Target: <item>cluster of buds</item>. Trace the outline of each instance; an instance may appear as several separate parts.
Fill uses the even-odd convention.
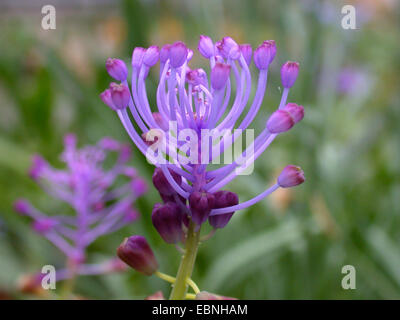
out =
[[[113,82],[100,96],[104,103],[116,112],[129,136],[137,147],[155,167],[153,182],[163,201],[155,205],[152,212],[152,222],[163,239],[168,243],[185,242],[189,224],[194,224],[197,232],[206,221],[215,229],[225,228],[235,212],[246,208],[263,199],[277,189],[296,186],[304,182],[304,172],[298,167],[290,165],[285,167],[273,185],[252,199],[241,203],[235,193],[225,190],[225,186],[253,163],[268,147],[277,136],[289,130],[304,118],[304,108],[294,103],[287,103],[288,93],[298,77],[299,63],[288,61],[281,66],[282,95],[278,108],[266,119],[264,128],[247,149],[231,162],[215,169],[207,166],[229,149],[239,137],[231,132],[247,130],[260,110],[266,89],[269,67],[273,63],[277,49],[274,40],[265,41],[253,51],[249,44],[238,44],[229,36],[215,43],[207,36],[201,35],[198,45],[198,52],[209,61],[210,71],[209,77],[204,69],[191,69],[188,65],[194,53],[181,41],[161,47],[153,46],[146,48],[136,47],[133,51],[131,63],[132,69],[130,82],[128,78],[128,68],[122,60],[109,58],[106,63],[107,72],[119,83]],[[158,267],[150,248],[143,238],[130,238],[123,243],[118,251],[120,258],[129,265],[145,274],[153,274]],[[159,61],[160,69],[155,103],[149,103],[145,82],[151,70]],[[224,131],[223,139],[214,142],[203,149],[204,138],[202,134],[204,130]],[[251,103],[252,80],[250,71],[252,60],[259,72],[255,94]],[[182,136],[188,137],[187,130],[194,132],[195,148],[189,148],[185,139],[175,139]],[[231,98],[232,80],[236,82],[236,96]]]
[[[35,207],[25,199],[20,199],[15,202],[14,207],[17,212],[23,215],[28,216],[33,220],[32,225],[33,229],[51,242],[67,256],[68,266],[74,266],[74,274],[95,274],[116,271],[123,269],[121,263],[114,260],[98,265],[91,265],[85,264],[86,256],[86,248],[100,236],[113,232],[134,221],[139,217],[139,213],[134,209],[134,202],[147,191],[147,183],[137,175],[137,171],[133,168],[126,165],[132,155],[129,146],[120,143],[110,138],[104,138],[95,145],[78,149],[76,145],[76,136],[69,134],[64,137],[65,148],[60,159],[67,165],[65,170],[54,168],[39,155],[34,156],[32,165],[29,171],[29,176],[50,196],[66,203],[74,209],[75,215],[62,214],[54,215],[47,215]],[[109,153],[117,153],[117,158],[111,167],[104,165]],[[66,279],[71,276],[67,269],[57,271],[57,281]],[[116,178],[125,176],[125,182],[121,185],[116,185]]]

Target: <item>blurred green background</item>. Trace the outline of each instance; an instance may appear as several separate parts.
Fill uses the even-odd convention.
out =
[[[239,42],[252,44],[253,48],[266,39],[276,39],[278,52],[272,67],[267,94],[254,126],[259,133],[267,116],[279,104],[280,90],[279,66],[287,60],[298,60],[301,66],[300,74],[288,100],[304,105],[306,112],[305,120],[290,132],[279,137],[256,163],[254,175],[241,177],[230,183],[230,189],[238,193],[241,200],[247,200],[269,186],[281,168],[290,163],[301,165],[307,176],[306,184],[292,190],[282,190],[248,210],[236,213],[229,225],[201,246],[193,278],[201,289],[243,299],[400,299],[400,75],[400,6],[397,0],[321,1],[312,0],[198,1],[125,0],[121,1],[3,1],[0,6],[0,297],[33,298],[17,292],[16,283],[21,274],[39,271],[44,264],[63,265],[64,258],[53,246],[30,229],[29,221],[13,212],[12,203],[18,197],[25,197],[45,211],[49,211],[49,199],[27,176],[31,155],[39,152],[56,166],[59,162],[63,134],[75,131],[81,145],[94,143],[104,136],[110,136],[127,143],[129,139],[116,115],[103,104],[98,96],[111,81],[103,66],[107,57],[119,57],[128,62],[135,46],[161,45],[181,39],[194,50],[200,34],[206,34],[217,40],[228,34]],[[176,274],[180,256],[173,247],[164,243],[151,225],[150,215],[153,204],[160,201],[158,194],[152,189],[137,205],[142,215],[139,221],[111,235],[100,238],[90,248],[90,261],[99,261],[112,255],[123,238],[132,234],[146,234],[160,262],[162,272]],[[168,296],[169,285],[154,277],[148,278],[132,271],[121,274],[80,278],[76,290],[81,296],[98,299],[140,299],[160,289]],[[41,27],[41,6],[54,3],[57,11],[57,29],[45,31]],[[341,28],[342,4],[354,4],[357,11],[357,30],[345,30]],[[357,272],[356,290],[345,290],[341,288],[342,266],[352,264]],[[132,163],[150,183],[153,169],[136,150]],[[149,81],[148,89],[152,100],[157,79],[155,71]],[[205,65],[204,61],[196,51],[192,65]]]

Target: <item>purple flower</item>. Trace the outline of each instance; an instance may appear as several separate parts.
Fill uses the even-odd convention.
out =
[[[161,236],[165,242],[170,243],[176,243],[181,241],[184,239],[184,235],[182,227],[183,219],[183,214],[179,206],[174,202],[168,202],[164,204],[156,204],[153,209],[152,214],[152,221],[154,226]]]
[[[158,263],[151,248],[148,243],[145,237],[136,235],[125,239],[122,244],[118,247],[117,252],[118,257],[128,265],[137,271],[149,276],[153,274],[158,268]]]
[[[305,180],[304,173],[300,167],[292,165],[289,165],[285,167],[281,173],[278,178],[278,183],[280,187],[285,188],[296,186],[303,183]]]
[[[207,219],[214,228],[222,228],[228,223],[234,212],[244,209],[260,201],[278,188],[288,185],[280,181],[250,200],[240,203],[234,193],[221,190],[259,157],[280,133],[287,131],[304,117],[304,108],[296,104],[287,102],[290,89],[294,84],[300,67],[297,62],[287,62],[282,66],[281,75],[284,88],[280,102],[275,111],[271,110],[271,115],[262,131],[255,139],[252,144],[230,163],[216,168],[210,168],[209,164],[226,151],[239,138],[235,131],[247,130],[256,117],[265,117],[266,112],[259,113],[266,89],[269,67],[276,56],[276,45],[274,40],[265,40],[253,53],[250,45],[238,43],[228,36],[214,43],[210,37],[202,35],[199,40],[198,49],[200,54],[209,61],[209,72],[189,66],[192,53],[182,42],[164,46],[159,52],[158,47],[151,47],[147,50],[135,48],[132,60],[131,94],[129,100],[129,108],[114,109],[133,142],[155,167],[153,182],[165,205],[157,205],[153,211],[155,225],[160,234],[165,237],[172,229],[174,237],[165,241],[172,242],[176,240],[180,229],[176,220],[168,220],[173,216],[169,203],[174,203],[181,213],[183,225],[190,226],[192,222],[197,225],[197,230]],[[160,60],[159,80],[154,101],[149,102],[145,81],[150,67],[156,64]],[[207,144],[214,136],[201,136],[204,130],[233,133],[226,139],[221,139]],[[142,136],[155,128],[164,134],[163,138],[148,144]],[[254,98],[251,99],[252,85],[252,77],[249,66],[253,57],[258,73]],[[181,139],[188,131],[193,135],[189,138]],[[161,211],[169,218],[163,222]],[[188,147],[188,142],[192,143],[194,147]],[[109,99],[103,99],[107,105]],[[127,86],[127,80],[122,83]],[[236,88],[235,94],[231,88]]]
[[[108,58],[106,62],[106,67],[107,71],[111,77],[118,81],[123,81],[127,79],[128,74],[128,70],[125,64],[122,60],[118,59],[116,59]]]
[[[143,179],[139,178],[134,169],[125,165],[130,158],[130,148],[110,138],[104,138],[95,145],[78,149],[76,143],[76,137],[70,134],[65,136],[64,141],[65,149],[60,158],[66,165],[66,169],[56,169],[52,167],[39,156],[34,157],[30,175],[49,195],[68,204],[75,211],[75,215],[59,214],[48,216],[24,199],[20,199],[15,202],[14,207],[17,212],[29,216],[33,221],[32,225],[34,230],[50,241],[65,254],[69,262],[74,264],[77,269],[83,267],[81,275],[86,272],[83,263],[86,256],[86,248],[99,237],[115,231],[137,219],[138,213],[132,208],[136,199],[147,191],[147,186]],[[111,152],[118,155],[116,162],[109,169],[105,169],[104,163]],[[126,180],[123,185],[113,186],[116,179]],[[61,276],[56,280],[62,280]]]

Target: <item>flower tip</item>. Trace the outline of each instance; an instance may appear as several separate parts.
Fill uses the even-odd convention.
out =
[[[40,177],[40,175],[43,171],[43,170],[46,166],[46,161],[39,155],[34,155],[33,157],[32,164],[29,170],[29,173],[28,173],[31,179],[36,180]]]
[[[146,193],[148,190],[148,186],[145,180],[141,178],[137,178],[133,180],[131,184],[133,192],[136,197],[139,197]]]
[[[38,233],[44,235],[42,234],[46,234],[49,231],[56,225],[56,221],[50,218],[42,218],[34,221],[32,225],[33,229]]]
[[[293,165],[289,165],[284,168],[279,176],[277,181],[279,186],[283,188],[287,188],[291,187],[296,186],[303,183],[305,180],[304,172],[303,171],[300,167]]]
[[[248,66],[251,64],[252,52],[252,48],[250,44],[243,44],[241,45],[240,46],[240,51],[243,56],[243,57],[245,61]]]
[[[146,53],[146,49],[141,47],[135,47],[132,54],[132,67],[135,68],[140,68],[142,64],[144,55]]]
[[[201,55],[207,59],[208,59],[213,56],[214,56],[215,52],[214,48],[214,44],[211,38],[207,36],[203,35],[200,35],[200,37],[198,45],[198,50],[201,54]]]
[[[233,192],[220,190],[214,194],[215,201],[214,202],[214,209],[224,208],[233,206],[239,204],[239,199],[237,194]],[[224,214],[214,215],[208,218],[210,225],[214,228],[224,228],[228,223],[232,217],[235,211]]]
[[[266,40],[255,50],[254,55],[254,62],[257,68],[261,70],[266,69],[267,69],[274,59],[276,54],[276,44],[274,40]]]
[[[120,110],[124,109],[128,106],[130,99],[130,93],[129,89],[126,85],[122,84],[112,83],[110,85],[110,93],[113,105],[115,109]]]
[[[282,84],[284,88],[291,88],[294,84],[297,78],[299,70],[299,64],[298,62],[288,61],[282,66],[281,71],[281,78]]]
[[[169,56],[172,68],[178,68],[180,67],[186,62],[188,54],[188,49],[184,43],[180,41],[176,42],[172,45],[171,46],[169,50]]]
[[[287,111],[292,117],[295,123],[297,123],[301,121],[304,117],[304,107],[295,103],[288,103],[283,109]]]
[[[230,73],[230,66],[226,64],[218,62],[215,65],[211,72],[211,85],[213,89],[218,90],[223,89],[229,77]]]
[[[114,106],[111,95],[111,91],[110,89],[106,89],[99,95],[101,100],[110,108],[114,111],[118,110]]]
[[[158,268],[158,263],[151,248],[148,243],[145,237],[137,235],[125,238],[121,245],[117,248],[117,254],[120,259],[128,265],[137,271],[149,276],[156,272]]]
[[[115,80],[120,81],[125,81],[127,78],[128,74],[128,70],[126,66],[125,62],[119,59],[108,58],[106,61],[106,69],[110,76],[114,78]]]
[[[266,126],[269,132],[272,133],[276,134],[285,132],[292,128],[295,123],[294,119],[293,118],[289,112],[285,110],[278,110],[273,113],[272,114],[268,120]]]
[[[154,226],[164,241],[171,244],[180,242],[183,238],[182,219],[183,216],[179,207],[176,203],[172,202],[168,202],[164,204],[156,204],[152,211],[152,222]]]
[[[157,62],[159,58],[160,50],[158,46],[150,46],[145,52],[143,56],[143,62],[146,66],[150,67],[154,66]]]
[[[169,52],[171,45],[169,44],[167,44],[163,46],[160,51],[160,61],[161,63],[165,63],[169,58]]]

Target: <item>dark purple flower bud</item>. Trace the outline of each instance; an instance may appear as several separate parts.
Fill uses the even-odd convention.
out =
[[[229,77],[230,73],[230,66],[226,64],[220,63],[216,63],[214,67],[211,72],[211,85],[213,89],[218,90],[223,89]]]
[[[146,51],[143,57],[143,62],[146,66],[150,67],[154,66],[157,62],[159,58],[159,52],[160,50],[158,46],[150,46]]]
[[[118,109],[116,109],[112,100],[111,93],[111,89],[107,89],[101,93],[100,96],[101,100],[109,107],[113,110],[115,111]]]
[[[141,196],[148,191],[148,187],[147,184],[144,179],[140,178],[137,178],[133,180],[131,184],[132,189],[136,197],[140,197]]]
[[[290,114],[290,113],[282,109],[283,110],[278,110],[273,113],[272,114],[268,120],[266,126],[270,133],[281,133],[287,131],[292,128],[295,123],[294,120]]]
[[[161,168],[155,168],[155,170],[152,179],[153,183],[155,187],[159,192],[161,194],[168,196],[175,194],[175,191],[166,178],[163,173]],[[173,178],[177,183],[179,186],[182,182],[182,179],[180,175],[169,169],[168,169],[171,174]]]
[[[243,44],[241,45],[240,46],[240,50],[245,60],[247,65],[250,65],[252,56],[252,48],[250,44]]]
[[[229,191],[219,191],[214,193],[215,201],[214,205],[214,209],[230,207],[238,204],[239,200],[237,194]],[[211,226],[215,228],[224,228],[230,220],[234,212],[229,213],[211,216],[210,215],[208,219]]]
[[[163,46],[160,51],[160,61],[161,63],[165,63],[169,58],[169,52],[171,45],[169,44],[167,44]]]
[[[182,227],[182,221],[183,215],[181,211],[179,206],[173,202],[168,202],[164,204],[156,204],[153,209],[152,214],[152,221],[154,226],[164,241],[170,244],[175,243],[182,241],[184,235]]]
[[[302,106],[300,106],[294,103],[289,103],[282,109],[288,112],[292,117],[295,123],[297,123],[303,119],[304,115],[304,107]]]
[[[136,68],[140,68],[142,64],[144,55],[146,53],[146,49],[145,49],[141,47],[137,47],[133,50],[132,57],[132,67]]]
[[[304,173],[300,167],[292,165],[289,165],[284,168],[279,176],[277,181],[279,186],[283,188],[287,188],[291,187],[296,186],[303,183],[305,179]]]
[[[288,61],[282,66],[281,71],[281,76],[282,84],[284,88],[291,88],[294,84],[297,78],[299,70],[299,63],[297,62]]]
[[[204,57],[208,59],[213,56],[214,56],[215,52],[214,51],[214,44],[210,37],[204,35],[200,35],[200,39],[198,45],[198,49],[201,54]]]
[[[177,42],[176,42],[172,45],[171,46],[169,50],[169,56],[172,69],[173,68],[178,68],[182,66],[186,61],[188,54],[188,50],[186,46],[183,42],[179,41]]]
[[[192,215],[192,219],[196,224],[200,225],[204,223],[207,219],[211,210],[214,207],[215,199],[214,195],[210,193],[194,191],[189,197],[189,203]]]
[[[33,158],[32,165],[29,170],[29,175],[33,180],[37,180],[40,176],[43,171],[43,169],[45,169],[47,165],[47,163],[42,157],[38,155],[34,155]]]
[[[27,214],[28,213],[30,209],[30,205],[29,202],[23,199],[19,199],[14,202],[14,210],[19,213],[23,215]]]
[[[136,235],[125,239],[122,244],[118,247],[117,252],[118,257],[128,265],[137,271],[149,276],[156,272],[158,268],[158,263],[151,248],[148,243],[145,237]]]
[[[240,56],[240,49],[238,44],[230,37],[224,37],[218,44],[218,49],[221,54],[225,59],[230,58],[234,60],[238,59]]]
[[[130,100],[130,93],[129,89],[126,85],[122,84],[112,83],[110,84],[111,96],[111,97],[114,107],[119,110],[125,109],[128,105]]]
[[[274,40],[269,40],[265,41],[255,50],[254,55],[254,62],[258,69],[268,69],[269,66],[272,62],[276,54],[276,44]]]
[[[118,81],[123,81],[127,79],[128,74],[128,70],[125,64],[125,62],[119,59],[108,58],[106,61],[106,67],[107,71],[111,77]]]
[[[33,229],[40,234],[44,234],[51,230],[57,223],[54,219],[48,218],[40,218],[42,219],[35,220],[33,223]]]

